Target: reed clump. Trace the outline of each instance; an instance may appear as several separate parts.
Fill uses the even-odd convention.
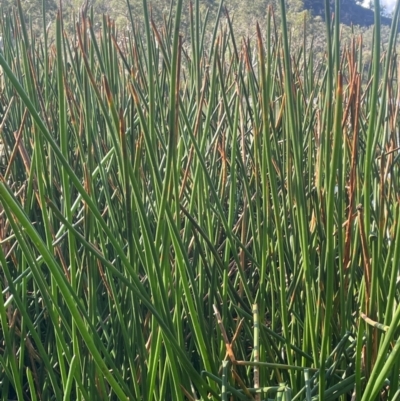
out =
[[[230,16],[221,3],[216,21],[200,15],[199,0],[189,6],[190,38],[180,37],[180,17],[185,4],[179,0],[162,27],[153,23],[144,0],[144,32],[135,29],[134,20],[128,33],[120,36],[112,21],[104,16],[101,32],[95,35],[89,10],[81,15],[73,36],[63,35],[63,20],[58,16],[54,43],[50,43],[45,21],[41,40],[31,36],[20,11],[4,17],[0,26],[4,47],[1,53],[0,124],[1,145],[0,186],[0,350],[0,395],[2,400],[267,400],[396,400],[399,394],[400,342],[398,329],[400,318],[398,275],[400,259],[399,190],[399,111],[398,58],[395,49],[399,4],[395,11],[391,39],[386,49],[381,50],[377,12],[373,61],[369,66],[363,62],[362,37],[354,37],[349,46],[341,46],[339,20],[327,25],[326,59],[316,63],[311,50],[298,49],[290,54],[283,0],[281,4],[281,26],[276,28],[271,9],[264,30],[257,26],[254,42],[234,37]],[[335,15],[339,15],[340,1],[336,1]]]

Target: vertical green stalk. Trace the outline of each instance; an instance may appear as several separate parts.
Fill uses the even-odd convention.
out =
[[[371,179],[372,166],[374,157],[374,152],[373,145],[375,141],[374,138],[376,131],[377,108],[378,100],[378,93],[380,77],[380,48],[381,44],[380,19],[380,4],[379,0],[374,0],[374,31],[373,54],[372,66],[373,68],[373,77],[371,91],[371,95],[369,107],[369,117],[366,144],[364,174],[364,184],[363,188],[364,206],[364,216],[365,226],[369,233],[369,227],[371,227],[371,190],[373,183]]]
[[[285,75],[284,90],[286,103],[288,131],[286,141],[292,144],[288,148],[293,154],[294,161],[296,208],[296,216],[300,230],[300,243],[301,253],[303,261],[302,265],[305,279],[307,322],[310,330],[311,342],[311,347],[315,366],[318,366],[318,352],[315,331],[316,323],[314,309],[313,275],[311,269],[309,250],[309,236],[308,219],[306,213],[306,204],[304,190],[304,185],[302,163],[302,146],[301,129],[297,126],[295,116],[295,103],[292,85],[292,73],[290,63],[289,42],[288,40],[285,1],[280,0],[281,12],[281,22],[284,54],[284,69]],[[289,182],[292,182],[288,175],[293,173],[289,170],[287,173]],[[274,209],[278,207],[278,199],[274,205]],[[276,216],[276,221],[279,222],[279,216]],[[286,158],[290,158],[289,153]]]
[[[254,327],[253,336],[253,359],[256,363],[260,362],[260,353],[259,330],[259,313],[257,304],[253,304],[252,308],[253,316],[253,323]],[[258,389],[260,386],[260,371],[259,366],[255,363],[253,370],[253,374],[254,388]],[[256,401],[260,401],[260,395],[256,395]]]
[[[57,17],[56,26],[57,76],[58,101],[59,121],[60,149],[66,160],[69,160],[68,152],[69,144],[69,139],[66,113],[67,115],[64,87],[64,66],[62,48],[62,31],[63,27],[62,22],[62,16],[59,10]],[[63,213],[71,224],[73,217],[71,209],[71,203],[70,182],[69,175],[65,168],[61,167],[62,190],[63,202]],[[77,286],[76,252],[75,237],[69,232],[68,237],[69,263],[69,271],[71,286],[75,293]],[[79,361],[80,348],[77,333],[77,329],[73,318],[71,323],[73,350],[73,354],[76,355]]]
[[[288,364],[292,365],[292,357],[290,349],[290,335],[288,317],[288,311],[286,299],[286,277],[282,230],[280,222],[280,209],[277,185],[275,172],[272,160],[272,154],[270,138],[270,131],[269,112],[268,108],[269,102],[270,78],[269,70],[271,61],[270,57],[265,58],[264,48],[263,46],[260,27],[257,24],[257,34],[260,70],[260,86],[262,102],[263,139],[264,147],[266,153],[267,165],[267,169],[269,176],[269,184],[271,188],[271,194],[274,211],[274,215],[279,264],[279,268],[280,278],[279,282],[280,288],[280,307],[282,323],[282,329],[286,344],[286,353],[288,360]],[[290,370],[291,381],[294,385],[294,374]],[[264,68],[267,62],[268,71]]]
[[[343,95],[342,82],[342,75],[339,73],[337,81],[337,85],[333,140],[328,192],[327,193],[327,218],[326,231],[327,235],[326,258],[326,292],[325,309],[324,330],[322,340],[320,359],[320,367],[319,396],[321,400],[324,398],[325,384],[325,365],[327,356],[330,354],[332,329],[331,323],[334,303],[334,284],[336,277],[335,261],[336,257],[337,241],[334,234],[335,228],[335,196],[338,174],[339,156],[342,145],[342,130],[341,126],[342,116],[342,99]]]

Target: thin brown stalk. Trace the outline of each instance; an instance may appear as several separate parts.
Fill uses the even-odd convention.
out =
[[[4,175],[4,180],[7,181],[9,175],[11,170],[11,168],[17,154],[17,151],[19,151],[23,160],[28,177],[30,173],[30,159],[25,149],[21,143],[22,135],[29,109],[25,108],[22,120],[18,131],[15,136],[15,144],[10,157],[8,165],[6,171]]]
[[[228,355],[230,359],[233,364],[237,361],[234,354],[230,343],[224,326],[219,312],[216,306],[217,305],[213,305],[214,312],[216,316],[218,325],[220,329],[226,348]]]
[[[349,196],[348,216],[345,237],[345,245],[343,261],[343,266],[346,271],[349,267],[350,261],[352,225],[355,217],[354,212],[354,207],[356,196],[356,185],[357,179],[356,174],[358,142],[359,123],[360,91],[360,77],[358,73],[354,83],[356,87],[355,92],[354,104],[353,129],[352,154],[351,155],[350,180],[348,192]],[[346,274],[345,288],[347,288],[348,279]]]

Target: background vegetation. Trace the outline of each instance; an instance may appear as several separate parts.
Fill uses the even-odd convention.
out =
[[[130,29],[130,14],[134,17],[135,24],[139,24],[143,29],[142,6],[142,0],[85,0],[31,0],[22,2],[22,6],[26,22],[36,34],[42,35],[43,10],[44,6],[50,36],[54,37],[55,27],[54,23],[57,10],[61,3],[63,11],[64,29],[70,33],[74,30],[74,24],[79,15],[79,10],[85,6],[93,9],[94,24],[98,28],[102,21],[102,15],[107,15],[111,17],[121,33]],[[306,26],[309,46],[313,37],[314,54],[319,57],[324,53],[326,44],[325,5],[323,0],[285,0],[287,25],[291,33],[291,42],[296,49],[302,44],[304,25]],[[280,22],[279,11],[279,0],[256,0],[248,2],[237,0],[227,0],[224,4],[231,16],[233,31],[237,37],[254,37],[256,23],[260,24],[261,28],[265,30],[267,11],[269,6],[273,7],[278,26]],[[341,35],[344,40],[350,41],[353,34],[363,34],[366,60],[371,58],[373,33],[374,13],[370,10],[360,6],[358,0],[347,0],[341,3]],[[150,3],[152,17],[157,24],[162,24],[164,19],[170,12],[170,0],[158,0]],[[219,7],[219,2],[212,0],[204,0],[200,2],[199,9],[203,16],[209,11],[211,20],[215,20]],[[186,2],[182,7],[181,30],[185,37],[189,37],[189,6]],[[381,39],[383,44],[388,43],[391,22],[389,18],[382,17],[382,24]],[[3,11],[11,11],[15,5],[15,0],[2,0]],[[334,12],[334,1],[329,1],[329,11]],[[373,9],[373,1],[369,6]]]

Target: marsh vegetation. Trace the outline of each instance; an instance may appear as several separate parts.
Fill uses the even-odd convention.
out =
[[[72,33],[64,34],[62,17],[58,14],[53,42],[49,41],[45,18],[40,40],[25,23],[20,2],[16,13],[4,15],[0,25],[4,48],[0,55],[1,76],[0,105],[1,164],[0,169],[0,400],[40,400],[317,400],[395,400],[399,396],[400,344],[399,268],[400,264],[399,79],[398,56],[395,52],[399,2],[388,42],[382,46],[377,12],[372,59],[365,63],[362,37],[355,35],[345,45],[341,42],[339,20],[327,24],[325,55],[317,61],[305,29],[303,45],[291,47],[283,0],[279,20],[269,7],[265,27],[255,26],[252,40],[236,36],[222,1],[214,19],[201,12],[199,0],[190,5],[178,0],[160,25],[153,22],[147,3],[143,1],[143,29],[137,30],[133,16],[128,32],[118,32],[113,21],[104,15],[100,29],[95,31],[90,10],[80,15]],[[180,35],[182,7],[188,7],[188,37]]]

